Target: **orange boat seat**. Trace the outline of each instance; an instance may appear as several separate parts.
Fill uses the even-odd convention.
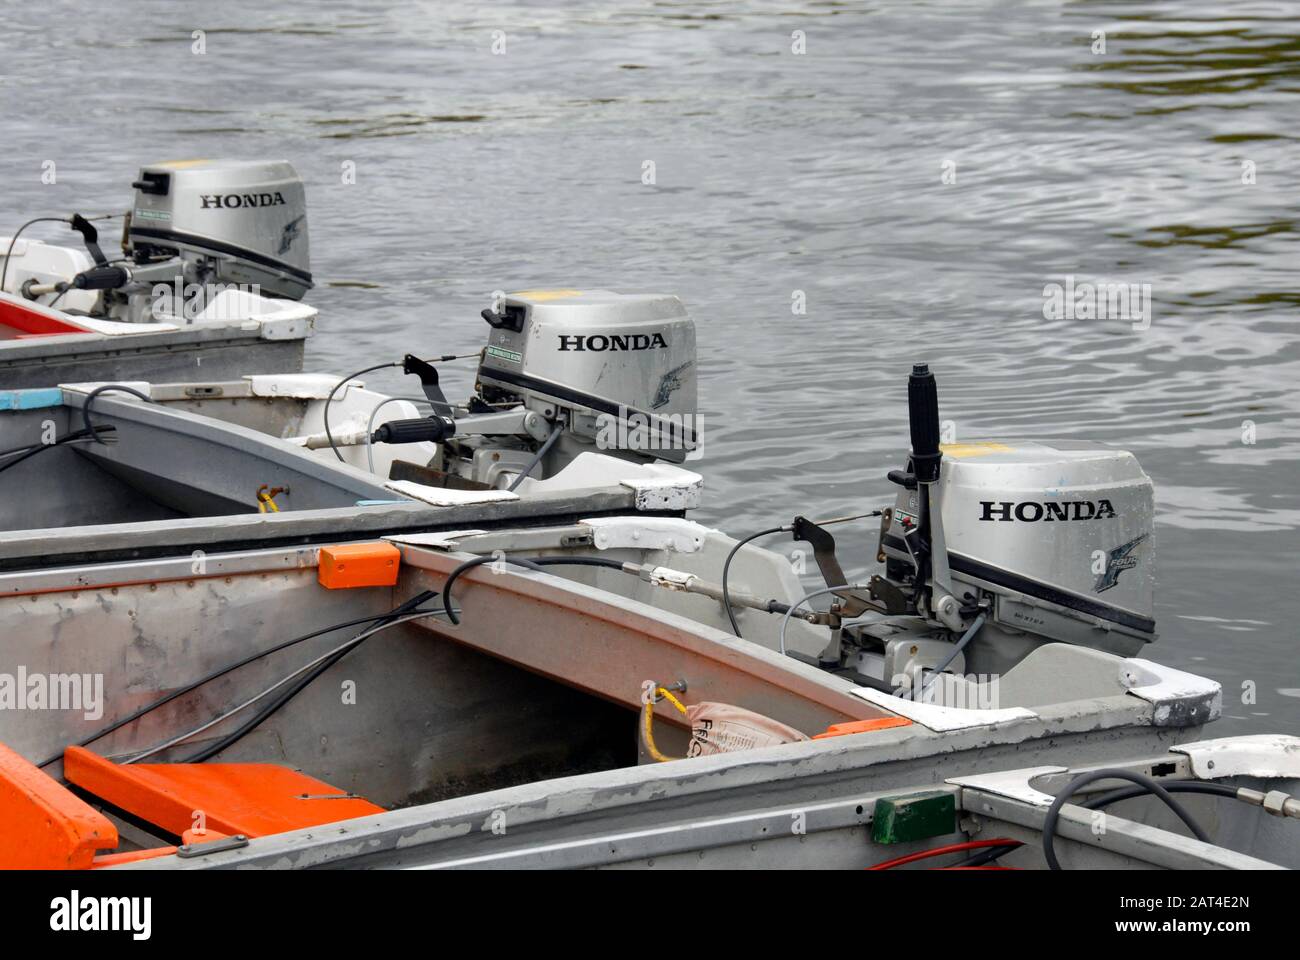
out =
[[[89,869],[98,851],[115,849],[119,842],[117,829],[108,818],[80,799],[19,754],[0,742],[0,869]]]
[[[67,780],[110,804],[179,837],[199,825],[209,833],[258,837],[385,812],[383,808],[288,767],[265,763],[117,764],[83,748],[67,747],[64,756],[64,774]]]

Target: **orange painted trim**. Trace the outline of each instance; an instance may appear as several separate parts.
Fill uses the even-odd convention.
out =
[[[814,740],[868,732],[884,729],[906,726],[913,724],[910,719],[899,716],[888,716],[876,718],[833,724],[829,726],[825,732],[812,736]]]
[[[401,554],[397,547],[387,541],[335,545],[319,548],[318,581],[328,589],[345,589],[361,587],[394,586],[397,582]]]
[[[166,846],[97,856],[93,862],[92,869],[104,868],[175,855],[179,849],[174,846]],[[186,830],[182,835],[182,842],[189,846],[226,839],[226,835],[210,829],[200,835],[193,830]]]
[[[119,843],[116,827],[105,817],[24,758],[0,743],[0,869],[83,869],[91,866],[97,851],[115,849]]]
[[[173,846],[157,847],[119,853],[105,854],[96,857],[91,865],[91,869],[98,869],[174,855],[178,849]]]

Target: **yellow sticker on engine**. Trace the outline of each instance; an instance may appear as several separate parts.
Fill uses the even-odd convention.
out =
[[[940,449],[945,456],[956,458],[963,458],[976,457],[996,453],[1002,453],[1013,452],[1013,448],[998,442],[973,442],[967,443],[940,444]]]
[[[548,301],[582,296],[583,292],[579,290],[565,289],[555,290],[534,290],[518,292],[509,295],[516,298],[540,301]]]

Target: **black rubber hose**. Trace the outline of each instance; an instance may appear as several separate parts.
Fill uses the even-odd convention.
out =
[[[153,401],[150,397],[132,387],[120,384],[106,384],[95,388],[86,397],[82,409],[84,428],[96,443],[104,443],[90,419],[93,404],[96,398],[105,392],[123,392],[134,396],[148,403]]]
[[[995,861],[1004,855],[1014,850],[1020,849],[1024,846],[1023,842],[1013,845],[999,846],[980,851],[967,859],[951,866],[960,868],[981,866]]]
[[[1186,824],[1196,838],[1205,843],[1211,842],[1207,834],[1161,784],[1146,776],[1122,769],[1103,769],[1085,773],[1071,780],[1055,798],[1046,815],[1042,830],[1043,852],[1049,868],[1053,870],[1062,869],[1055,853],[1054,844],[1057,825],[1061,808],[1069,801],[1070,797],[1083,787],[1098,780],[1115,779],[1127,780],[1157,797]]]
[[[233,745],[261,724],[292,699],[319,676],[358,646],[372,634],[367,633],[323,661],[280,694],[260,711],[231,733],[212,744],[179,761],[183,763],[202,763]],[[375,624],[375,632],[393,624],[382,619]]]
[[[1237,799],[1238,789],[1221,784],[1196,781],[1174,781],[1163,785],[1169,793],[1197,793],[1223,796]],[[1148,794],[1147,788],[1140,786],[1132,786],[1118,789],[1098,796],[1080,805],[1087,809],[1101,809],[1114,803]],[[1017,847],[999,847],[981,851],[954,866],[969,867],[979,866],[995,861]]]
[[[254,716],[225,737],[178,762],[187,763],[201,763],[232,746],[279,710],[318,677],[370,637],[374,633],[365,633],[322,662],[279,695]],[[436,591],[423,591],[376,621],[374,632],[389,626],[396,625],[396,618],[417,611],[422,604],[436,595]]]
[[[26,444],[22,446],[3,451],[0,451],[0,459],[18,454],[30,452],[37,447],[46,445],[45,444],[35,443],[33,444]]]
[[[392,612],[356,619],[331,625],[285,641],[265,650],[252,654],[181,687],[161,698],[144,706],[78,742],[76,746],[85,747],[162,706],[206,684],[257,660],[274,654],[289,647],[332,632],[365,623],[377,622],[394,616]],[[43,768],[61,759],[64,754],[60,752],[36,765]]]
[[[68,433],[48,443],[41,442],[25,444],[25,445],[0,452],[0,459],[20,454],[30,453],[40,448],[45,448],[73,441],[78,439],[89,438],[87,430],[76,430]],[[96,428],[101,431],[112,431],[116,429],[111,425],[100,425]]]
[[[790,530],[789,526],[782,526],[764,530],[737,541],[729,552],[723,566],[721,580],[724,608],[736,638],[741,638],[741,632],[730,603],[729,584],[729,568],[734,557],[740,548],[752,541],[761,537]]]
[[[4,452],[0,457],[12,456],[12,459],[0,465],[0,473],[43,451],[76,441],[90,438],[90,434],[83,430],[71,432],[50,443],[40,443]],[[113,431],[115,427],[101,425],[97,430],[104,431]]]
[[[1218,783],[1197,781],[1174,781],[1163,785],[1169,793],[1197,793],[1221,796],[1237,799],[1239,792],[1237,788]],[[1114,803],[1144,795],[1148,792],[1143,787],[1133,786],[1118,789],[1098,796],[1080,805],[1087,809],[1101,809]]]
[[[519,566],[540,571],[546,565],[577,565],[609,568],[624,571],[624,564],[618,561],[597,557],[567,557],[553,556],[528,559],[505,557],[494,555],[483,555],[464,562],[451,571],[443,585],[442,591],[445,610],[451,623],[457,625],[461,622],[451,607],[451,594],[454,583],[465,572],[476,567],[499,560]]]
[[[73,289],[71,285],[65,285],[62,289],[58,291],[53,299],[46,305],[48,309],[53,309],[63,297],[70,289]]]

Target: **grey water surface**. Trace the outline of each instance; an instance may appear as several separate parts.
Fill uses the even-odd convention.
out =
[[[487,331],[477,314],[495,291],[552,286],[678,293],[698,320],[707,500],[696,518],[737,535],[791,519],[852,514],[893,497],[885,476],[906,448],[905,381],[911,362],[928,361],[939,377],[942,414],[960,439],[1092,437],[1132,449],[1157,484],[1158,639],[1150,658],[1219,678],[1226,690],[1221,732],[1300,732],[1300,576],[1300,435],[1297,220],[1300,214],[1300,8],[1293,3],[889,2],[422,3],[376,0],[314,4],[130,2],[107,4],[5,2],[0,44],[0,178],[5,232],[32,215],[123,211],[137,166],[148,161],[208,156],[289,158],[306,180],[320,333],[309,345],[309,368],[344,372],[401,355],[472,352]],[[1153,301],[1148,321],[1044,318],[1044,286],[1066,279],[1149,284]],[[836,528],[847,571],[873,565],[875,527],[869,522]],[[450,390],[468,390],[473,368],[449,372]],[[45,162],[55,162],[56,183],[42,183]]]

